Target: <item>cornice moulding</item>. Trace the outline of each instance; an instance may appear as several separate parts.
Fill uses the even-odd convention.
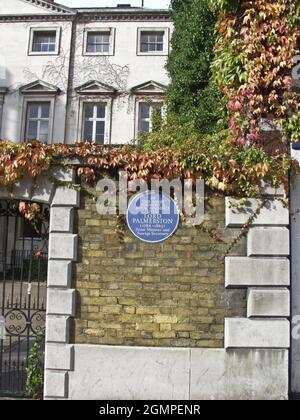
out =
[[[21,0],[25,3],[28,3],[46,10],[60,13],[69,14],[74,14],[74,10],[72,10],[72,9],[62,5],[55,2],[44,0]]]
[[[0,23],[11,22],[33,21],[73,21],[76,15],[58,14],[60,15],[52,14],[36,14],[32,15],[0,15]]]

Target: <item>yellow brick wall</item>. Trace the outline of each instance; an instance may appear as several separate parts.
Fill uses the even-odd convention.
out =
[[[207,233],[195,228],[180,227],[172,238],[161,244],[146,244],[137,239],[126,229],[124,243],[120,243],[116,230],[116,216],[101,216],[97,213],[95,203],[86,198],[82,198],[81,208],[77,212],[78,231],[80,238],[80,259],[75,268],[75,285],[78,295],[77,315],[75,321],[73,339],[75,343],[139,346],[205,347],[218,348],[223,347],[225,317],[245,316],[246,299],[244,291],[236,290],[227,291],[224,287],[224,264],[222,258],[226,245],[237,231],[224,229],[225,209],[224,198],[214,195],[206,205],[205,228],[217,228],[218,235],[226,242],[221,244]],[[245,245],[242,241],[234,251],[234,255],[245,255]]]

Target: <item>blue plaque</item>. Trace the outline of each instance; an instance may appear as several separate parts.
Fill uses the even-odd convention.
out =
[[[179,222],[180,215],[175,203],[172,198],[158,191],[148,191],[135,195],[129,202],[127,213],[127,224],[133,235],[142,241],[149,243],[157,243],[165,241],[173,235],[177,229]]]

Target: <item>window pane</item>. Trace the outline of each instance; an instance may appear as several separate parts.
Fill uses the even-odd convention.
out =
[[[148,133],[150,130],[150,125],[149,121],[141,120],[140,125],[140,129],[139,131],[143,133]]]
[[[28,107],[28,117],[31,118],[38,118],[38,104],[29,104]]]
[[[140,104],[140,115],[141,119],[145,119],[150,118],[150,105],[144,104]]]
[[[44,118],[49,118],[50,108],[50,104],[48,103],[46,103],[41,105],[41,117]]]
[[[41,121],[40,122],[40,131],[39,135],[42,136],[48,136],[48,130],[49,122],[47,120],[43,120]]]
[[[108,44],[110,40],[110,34],[104,34],[102,37],[102,42]]]
[[[96,45],[92,44],[88,44],[87,47],[87,52],[93,53],[96,52]]]
[[[38,128],[38,121],[28,121],[27,139],[24,140],[36,140],[38,136],[38,132],[37,134]]]
[[[33,39],[33,52],[53,52],[55,51],[56,41],[56,31],[51,31],[47,32],[37,31],[39,32],[34,32]]]
[[[86,47],[87,52],[96,53],[100,53],[109,52],[110,40],[111,36],[110,32],[96,32],[92,33],[87,34],[87,49]]]
[[[44,52],[48,52],[49,50],[49,45],[47,44],[40,44],[40,51]]]
[[[105,124],[105,122],[103,121],[98,121],[96,124],[96,138],[95,140],[97,144],[103,144],[104,142]]]
[[[141,37],[141,41],[144,43],[148,43],[149,41],[149,36],[145,34],[142,34]]]
[[[93,122],[91,121],[85,121],[84,126],[84,136],[83,140],[86,141],[93,141]]]
[[[40,124],[40,132],[38,136],[38,140],[44,143],[48,143],[48,121],[41,121]]]
[[[96,135],[100,135],[104,136],[105,128],[105,122],[103,121],[97,121],[96,126]]]
[[[141,52],[148,52],[163,51],[164,39],[164,32],[156,32],[152,31],[150,32],[142,32],[141,35]]]
[[[102,104],[101,105],[97,105],[97,118],[105,118],[106,108],[106,106]]]
[[[96,36],[92,34],[88,35],[88,43],[91,44],[95,44],[96,42]]]
[[[149,44],[142,44],[141,48],[141,52],[148,52],[149,50]]]
[[[102,47],[102,52],[109,52],[109,44],[103,44]]]
[[[88,119],[93,118],[93,113],[94,105],[92,104],[85,104],[85,119]]]

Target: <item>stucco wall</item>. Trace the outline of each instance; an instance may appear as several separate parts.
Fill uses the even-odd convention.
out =
[[[19,92],[19,88],[37,80],[52,84],[62,90],[55,98],[55,109],[53,119],[53,135],[49,141],[54,143],[63,142],[71,144],[82,140],[81,122],[83,117],[80,106],[80,100],[107,101],[101,95],[85,94],[83,99],[75,89],[87,82],[95,81],[112,86],[117,92],[112,101],[108,98],[107,116],[111,112],[106,122],[106,143],[127,143],[137,137],[137,123],[138,113],[135,96],[131,94],[131,88],[152,80],[162,85],[168,85],[169,79],[165,69],[173,25],[169,17],[149,16],[129,17],[130,13],[125,8],[119,17],[109,17],[91,13],[86,17],[74,18],[73,13],[55,13],[51,10],[40,5],[18,0],[13,0],[13,4],[2,2],[0,12],[0,86],[8,89],[4,97],[2,125],[0,121],[0,138],[16,142],[23,141],[25,136],[24,123],[26,110],[24,104],[24,96]],[[89,28],[113,28],[115,33],[114,42],[114,56],[84,56],[84,31]],[[60,46],[58,55],[39,55],[35,56],[28,54],[30,34],[32,28],[60,28]],[[137,55],[138,28],[168,28],[166,35],[166,51],[161,55]],[[9,14],[14,15],[20,14],[19,18],[2,17]],[[72,33],[72,20],[76,28]],[[153,92],[147,92],[150,99]],[[0,91],[0,102],[2,102],[2,95]]]
[[[0,22],[0,87],[6,87],[8,90],[5,96],[3,110],[1,138],[15,142],[24,141],[24,130],[22,130],[22,124],[25,118],[24,96],[19,92],[19,88],[37,80],[41,80],[54,85],[61,89],[61,94],[55,98],[55,109],[53,121],[53,143],[64,142],[67,93],[69,65],[68,67],[71,41],[71,22],[66,21],[62,22]],[[61,27],[60,55],[40,55],[36,56],[28,55],[30,31],[31,28],[42,28]]]
[[[138,28],[169,28],[167,42],[169,51],[173,24],[169,22],[146,21],[91,21],[87,23],[79,22],[76,31],[76,39],[73,84],[74,88],[92,80],[97,80],[115,88],[117,92],[113,99],[112,105],[111,128],[110,137],[113,144],[127,143],[136,137],[136,121],[138,117],[138,111],[136,107],[136,97],[131,94],[131,89],[151,80],[165,85],[169,85],[169,78],[165,69],[168,55],[153,55],[145,56],[137,55]],[[88,29],[94,29],[112,28],[115,34],[114,41],[114,56],[89,56],[83,55],[84,47],[84,32]],[[65,142],[70,143],[80,140],[81,133],[79,127],[80,113],[79,96],[73,92],[71,110],[68,120],[68,136]]]

